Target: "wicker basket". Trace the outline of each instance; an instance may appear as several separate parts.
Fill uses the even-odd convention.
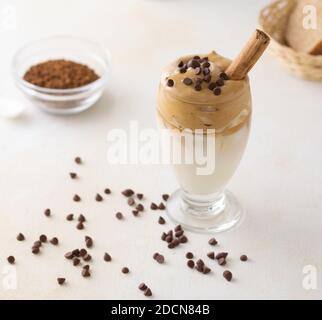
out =
[[[259,19],[260,28],[271,36],[270,52],[276,57],[294,74],[305,79],[322,81],[322,55],[316,56],[298,52],[287,46],[285,40],[285,31],[289,16],[297,0],[277,0],[262,10]]]

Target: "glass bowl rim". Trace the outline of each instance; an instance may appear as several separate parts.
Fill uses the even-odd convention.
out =
[[[53,35],[55,36],[46,37],[36,40],[34,40],[25,44],[17,50],[12,59],[11,64],[11,68],[13,76],[16,82],[23,87],[27,88],[40,93],[60,95],[58,94],[76,94],[84,92],[98,88],[103,87],[107,81],[108,77],[108,72],[110,68],[111,64],[111,55],[110,51],[99,43],[95,41],[86,39],[78,36],[62,35]],[[64,89],[59,89],[47,88],[38,86],[26,81],[20,76],[18,74],[16,66],[19,55],[23,53],[27,49],[48,40],[52,40],[53,39],[68,39],[81,41],[81,42],[93,45],[100,49],[102,53],[100,56],[103,60],[105,64],[104,73],[96,80],[86,85],[80,87]]]

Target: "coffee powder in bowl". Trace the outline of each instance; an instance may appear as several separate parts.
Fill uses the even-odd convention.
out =
[[[46,111],[56,114],[74,114],[85,110],[92,106],[101,96],[106,85],[110,67],[110,54],[98,44],[94,42],[75,37],[63,36],[55,36],[28,44],[18,51],[15,55],[12,62],[12,71],[16,83],[31,103]]]
[[[78,88],[89,84],[99,79],[99,76],[90,68],[86,65],[78,63],[73,61],[61,59],[62,60],[51,60],[41,63],[35,65],[30,68],[25,74],[23,78],[26,81],[37,86],[45,88],[56,89],[65,89]]]

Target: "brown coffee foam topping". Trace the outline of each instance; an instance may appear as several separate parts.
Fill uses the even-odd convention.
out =
[[[186,56],[178,59],[165,68],[160,83],[158,99],[158,112],[165,125],[181,129],[187,128],[192,129],[205,129],[210,128],[220,132],[231,130],[231,126],[238,126],[247,121],[251,113],[251,97],[248,77],[242,80],[236,81],[223,78],[223,71],[230,65],[231,61],[219,55],[215,51],[207,55],[199,55],[200,60],[209,62],[206,68],[209,69],[209,73],[204,74],[201,66],[202,77],[197,74],[199,66],[195,63],[192,65],[195,56]],[[208,75],[211,77],[210,81],[205,81],[204,77]],[[220,94],[214,94],[214,89],[220,89]],[[198,83],[201,87],[201,89],[195,87]],[[200,77],[203,81],[197,81]],[[168,86],[169,80],[172,85]],[[181,68],[185,68],[184,73]],[[220,85],[217,84],[219,79]],[[185,80],[189,78],[191,81]]]

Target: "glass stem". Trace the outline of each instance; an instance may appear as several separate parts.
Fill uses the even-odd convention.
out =
[[[182,195],[181,208],[186,212],[193,215],[199,216],[200,218],[204,217],[206,218],[210,216],[218,215],[224,211],[226,203],[225,194],[223,189],[215,193],[206,195],[202,195],[192,194],[187,192],[183,190]]]

